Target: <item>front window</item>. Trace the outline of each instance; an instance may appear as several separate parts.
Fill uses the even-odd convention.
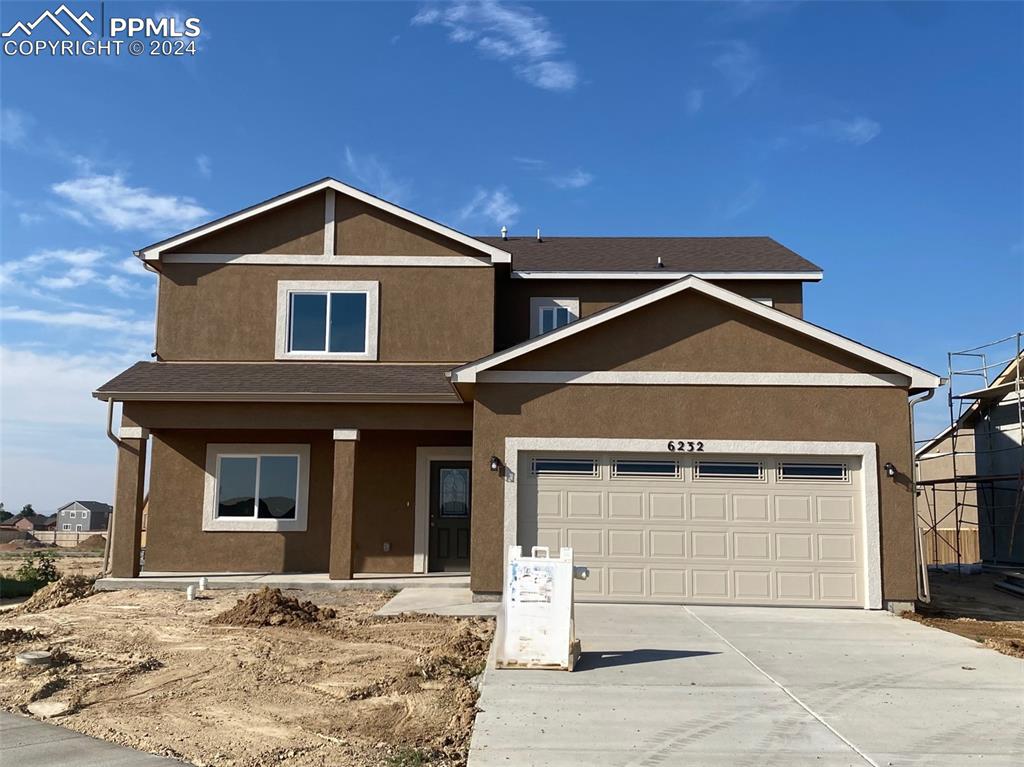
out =
[[[531,303],[531,337],[541,335],[573,322],[579,317],[579,300],[574,298],[532,298]]]
[[[277,343],[277,357],[307,359],[377,359],[377,327],[378,283],[365,281],[353,282],[334,281],[324,282],[279,281]]]
[[[209,445],[207,459],[207,489],[204,507],[204,530],[305,530],[309,447],[305,445]]]

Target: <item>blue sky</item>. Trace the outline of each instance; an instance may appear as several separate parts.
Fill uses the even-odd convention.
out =
[[[29,502],[47,511],[72,498],[111,498],[114,449],[103,435],[104,407],[90,398],[90,390],[152,349],[153,278],[129,259],[133,248],[323,176],[335,176],[470,233],[531,232],[540,225],[547,234],[770,235],[825,268],[826,280],[805,290],[807,319],[943,374],[947,350],[971,346],[1024,328],[1024,5],[1017,3],[810,4],[590,3],[498,4],[106,2],[106,15],[200,17],[203,31],[195,58],[4,58],[0,67],[0,206],[2,429],[0,496],[10,510]],[[57,4],[4,2],[0,8],[3,29]],[[921,435],[942,427],[944,405],[936,401],[922,415]],[[69,3],[98,17],[99,3]]]

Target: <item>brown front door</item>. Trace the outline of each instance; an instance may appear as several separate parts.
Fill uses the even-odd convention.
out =
[[[471,468],[470,461],[431,461],[430,466],[430,528],[428,569],[435,572],[450,571],[468,572],[469,568],[470,528]]]

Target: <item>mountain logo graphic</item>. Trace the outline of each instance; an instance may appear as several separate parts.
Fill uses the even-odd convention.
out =
[[[95,22],[94,16],[87,11],[77,16],[63,3],[54,11],[46,10],[33,21],[29,23],[18,21],[7,31],[2,33],[3,38],[13,37],[19,31],[25,35],[31,37],[37,26],[41,24],[44,20],[48,20],[67,36],[72,36],[72,25],[76,26],[89,36],[93,34],[91,30],[84,22]]]

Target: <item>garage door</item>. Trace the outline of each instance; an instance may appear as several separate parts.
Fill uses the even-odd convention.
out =
[[[641,454],[533,453],[521,457],[517,542],[524,546],[573,547],[577,564],[590,568],[590,580],[576,583],[577,598],[584,601],[728,603],[839,606],[864,606],[863,520],[859,458],[825,457]]]

